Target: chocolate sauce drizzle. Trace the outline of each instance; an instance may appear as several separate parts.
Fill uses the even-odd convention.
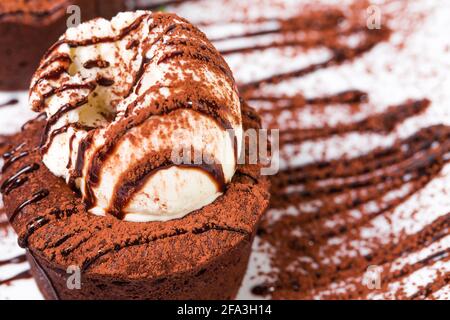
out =
[[[343,29],[339,26],[346,21],[346,15],[340,10],[331,8],[325,12],[323,11],[307,10],[297,15],[287,18],[276,17],[270,18],[259,18],[255,20],[232,20],[219,22],[220,24],[231,23],[240,23],[246,25],[250,24],[257,25],[269,22],[273,23],[275,22],[279,25],[271,28],[218,37],[212,39],[213,42],[217,42],[227,40],[256,37],[271,34],[284,34],[295,33],[301,31],[319,31],[324,35],[332,32],[331,36],[335,37],[338,34],[347,34],[353,31],[362,30],[362,27],[358,25],[352,25],[346,29]],[[319,42],[314,41],[313,44],[318,46],[323,44],[330,40],[325,37],[318,37],[322,40]],[[244,48],[244,52],[248,49],[252,50],[260,47],[257,45]],[[203,25],[210,25],[215,23],[200,24]],[[282,39],[281,42],[289,40],[287,39]],[[308,37],[308,43],[311,41]],[[318,39],[313,37],[312,40]],[[271,48],[272,46],[267,47]]]
[[[24,166],[12,176],[5,180],[0,187],[0,191],[5,194],[8,194],[13,190],[21,186],[22,185],[27,181],[28,181],[28,177],[27,177],[23,175],[31,173],[39,169],[40,166],[36,163],[32,163],[34,164]]]
[[[72,40],[64,38],[58,41],[51,47],[49,49],[44,56],[44,59],[48,57],[58,47],[63,44],[67,44],[73,48],[81,46],[86,46],[109,42],[115,42],[121,40],[127,36],[133,31],[139,28],[144,20],[149,18],[151,16],[148,14],[144,14],[139,16],[135,21],[128,26],[120,30],[116,36],[104,37],[94,37],[89,39],[81,40]]]
[[[89,132],[90,131],[94,129],[94,127],[93,127],[82,125],[78,123],[70,123],[52,131],[50,135],[48,135],[48,126],[47,129],[43,135],[40,148],[42,153],[45,153],[52,144],[53,140],[59,135],[66,132],[71,128],[75,129],[76,130],[84,130]],[[73,134],[72,138],[76,137]],[[70,146],[71,148],[71,143]]]
[[[42,138],[42,145],[44,146],[48,139],[48,136],[49,132],[53,125],[55,125],[60,118],[64,115],[71,111],[81,107],[89,102],[87,97],[83,97],[83,98],[73,103],[68,103],[60,108],[57,112],[48,119]],[[53,138],[57,135],[55,135],[51,138]],[[66,131],[62,131],[60,133],[64,132]]]
[[[31,235],[38,229],[50,222],[50,221],[51,220],[44,216],[38,216],[35,218],[31,220],[33,221],[28,222],[26,228],[25,233],[21,234],[18,239],[18,243],[20,247],[25,248],[28,246],[28,240]]]
[[[271,29],[244,33],[212,39],[210,40],[217,43],[225,40],[251,38],[271,34],[282,36],[282,40],[263,45],[255,45],[244,47],[229,49],[220,52],[224,55],[245,53],[273,48],[296,47],[306,50],[311,48],[322,47],[328,48],[332,54],[331,58],[323,62],[312,64],[306,67],[288,72],[273,75],[265,78],[240,85],[240,92],[245,98],[255,90],[260,88],[263,84],[276,84],[289,79],[294,78],[302,77],[319,70],[341,64],[354,59],[369,51],[380,42],[388,39],[391,33],[389,29],[385,28],[378,30],[370,30],[363,26],[356,24],[351,24],[347,27],[340,27],[346,19],[345,14],[339,10],[333,9],[326,12],[318,11],[306,12],[301,14],[287,19],[279,18],[271,18],[270,21],[277,22],[279,26]],[[350,47],[338,41],[340,37],[361,34],[364,38],[356,47]],[[324,36],[308,37],[304,40],[293,40],[286,36],[300,31],[305,32],[319,32]],[[255,22],[257,24],[268,21],[267,19],[261,19]],[[242,21],[243,25],[249,22]]]
[[[19,264],[24,262],[26,261],[26,257],[25,254],[21,254],[21,255],[16,256],[9,259],[4,260],[0,260],[0,266],[15,264]]]
[[[21,128],[21,131],[25,130],[29,125],[35,122],[43,120],[47,118],[47,116],[45,112],[39,114],[34,118],[29,120],[24,123]]]
[[[19,273],[13,276],[0,281],[0,285],[8,285],[15,281],[19,280],[32,278],[32,276],[30,270],[26,270],[24,271]],[[27,261],[25,253],[20,255],[16,256],[9,259],[4,260],[0,260],[0,266],[19,264],[23,263]]]
[[[0,187],[0,191],[5,195],[10,194],[14,190],[22,186],[30,180],[28,175],[38,170],[41,167],[36,162],[22,167],[14,174],[8,178],[4,180]],[[23,142],[2,155],[5,160],[2,170],[2,174],[16,162],[22,160],[30,155],[32,151],[23,150],[27,144]],[[33,194],[31,198],[24,201],[13,211],[9,217],[9,223],[13,222],[17,215],[19,213],[27,206],[38,202],[47,197],[49,193],[48,189],[43,189]]]
[[[38,90],[39,99],[33,102],[33,110],[42,110],[45,106],[46,99],[65,90],[87,89],[93,91],[97,85],[104,86],[112,86],[115,80],[99,76],[92,83],[74,84],[65,84],[58,87],[52,87],[44,93],[39,93],[39,84],[46,79],[56,79],[69,69],[71,58],[65,54],[54,52],[61,44],[67,44],[72,48],[122,40],[129,35],[130,39],[126,49],[134,50],[134,59],[140,59],[140,66],[134,75],[130,89],[124,97],[128,97],[132,92],[138,93],[141,87],[141,79],[153,58],[147,57],[147,53],[157,44],[164,40],[166,48],[170,48],[163,56],[159,58],[158,63],[168,63],[183,57],[211,67],[227,75],[225,79],[234,85],[231,72],[223,59],[212,46],[205,41],[205,36],[198,30],[181,19],[183,23],[175,23],[175,19],[180,19],[174,15],[153,13],[141,15],[128,26],[118,31],[117,35],[106,37],[94,37],[82,40],[70,40],[64,37],[48,50],[39,69],[40,74],[31,90]],[[85,195],[84,199],[88,208],[94,206],[96,201],[93,189],[99,182],[102,165],[109,157],[120,140],[131,129],[138,126],[152,116],[166,114],[179,109],[190,108],[213,119],[224,129],[231,129],[226,103],[211,97],[205,90],[176,97],[162,98],[153,105],[135,112],[145,101],[147,95],[161,89],[161,84],[148,88],[126,107],[125,118],[115,126],[107,129],[113,132],[106,136],[106,140],[103,146],[96,151],[87,167]],[[45,131],[42,137],[41,151],[45,154],[55,137],[65,132],[74,125],[69,124],[57,129],[53,128],[60,118],[67,113],[88,103],[88,95],[63,106],[53,115],[48,119]],[[78,147],[78,155],[69,180],[71,187],[75,189],[75,181],[82,176],[85,165],[85,153],[92,144],[95,132],[90,132],[82,140]],[[155,34],[152,41],[142,41],[133,38],[133,32],[141,28],[143,22],[152,19],[149,32],[160,26],[162,30]],[[223,190],[224,181],[222,169],[204,165],[196,168],[208,173],[214,178],[218,186],[218,190]],[[110,63],[100,57],[84,62],[83,66],[88,69],[109,67]],[[137,190],[139,186],[127,181],[124,186],[118,186],[119,190],[127,190],[127,194],[133,194],[132,189]],[[164,39],[165,35],[178,34],[189,34],[190,38],[175,37],[171,39]],[[123,196],[120,201],[122,207],[126,205]],[[67,166],[69,170],[72,163],[70,158]],[[164,164],[164,168],[172,164]],[[141,176],[138,181],[145,180]],[[152,169],[148,174],[154,174]],[[50,70],[45,69],[50,66]]]
[[[15,98],[11,99],[5,102],[1,103],[0,104],[0,108],[14,105],[18,104],[19,101]]]
[[[53,296],[52,298],[55,300],[60,300],[60,297],[56,288],[52,280],[40,263],[34,256],[32,252],[28,250],[28,256],[31,261],[35,266],[36,268],[44,278],[46,280],[49,287]]]
[[[1,171],[3,174],[7,168],[8,169],[12,164],[21,159],[29,155],[29,151],[23,151],[18,154],[13,156],[12,156],[5,161]]]
[[[100,59],[93,59],[95,60],[90,60],[86,61],[83,65],[83,67],[87,69],[98,68],[103,69],[101,68],[106,68],[110,66],[110,64],[108,61]]]
[[[216,183],[217,192],[223,193],[225,191],[226,185],[222,166],[216,161],[208,161],[209,164],[174,164],[170,159],[154,167],[152,162],[145,161],[130,169],[122,175],[121,181],[117,186],[113,192],[114,196],[111,202],[112,202],[109,213],[112,214],[120,219],[124,218],[123,209],[130,200],[145,184],[154,174],[161,170],[168,169],[174,166],[181,168],[188,168],[194,170],[199,170],[209,175],[212,181]]]
[[[114,80],[112,79],[107,78],[103,77],[99,77],[97,80],[98,85],[105,87],[108,87],[113,85],[114,84]]]
[[[15,281],[20,280],[26,279],[30,279],[33,277],[30,270],[28,269],[13,276],[9,278],[2,280],[0,280],[0,285],[8,285]]]
[[[400,105],[390,107],[385,111],[381,113],[372,115],[360,121],[354,123],[332,127],[323,126],[319,128],[305,129],[285,129],[280,135],[280,145],[287,144],[297,144],[307,140],[319,139],[333,135],[341,135],[352,132],[365,132],[378,133],[382,134],[391,132],[396,126],[398,124],[411,117],[419,114],[425,111],[431,103],[428,99],[421,99],[423,100],[410,101]],[[274,110],[264,112],[274,114],[280,111],[277,109],[272,109]],[[295,108],[290,108],[291,110],[295,110]]]
[[[31,198],[21,203],[13,212],[9,219],[10,222],[14,222],[13,221],[19,212],[20,212],[27,206],[38,202],[45,198],[49,195],[49,191],[47,189],[43,189],[33,194]]]
[[[33,11],[25,10],[18,10],[0,13],[0,20],[7,19],[12,17],[13,18],[25,16],[29,16],[36,20],[44,18],[60,13],[62,14],[65,10],[67,6],[67,2],[63,2],[59,4],[54,6],[53,7],[46,10],[37,10]]]
[[[21,150],[21,149],[27,145],[25,144],[27,143],[23,142],[19,144],[3,154],[2,157],[6,160],[12,157],[13,157],[16,152]]]

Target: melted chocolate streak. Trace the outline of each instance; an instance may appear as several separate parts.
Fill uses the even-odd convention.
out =
[[[6,260],[0,260],[0,266],[8,265],[13,264],[18,264],[22,263],[26,261],[26,257],[25,254],[23,254]]]
[[[22,211],[26,206],[36,203],[47,197],[49,194],[49,190],[45,189],[43,189],[31,195],[31,198],[21,203],[13,212],[9,219],[10,222],[14,222],[13,221],[18,213]]]
[[[24,166],[12,176],[5,180],[1,186],[0,187],[0,191],[5,194],[8,194],[13,190],[21,186],[28,181],[30,181],[28,177],[23,175],[31,173],[39,169],[39,165],[35,163],[33,164]]]
[[[286,216],[273,223],[264,221],[258,233],[263,241],[269,242],[277,249],[271,260],[275,270],[281,270],[270,276],[275,281],[255,286],[252,291],[255,295],[270,295],[281,298],[312,298],[312,292],[347,278],[349,271],[363,273],[369,264],[389,266],[397,258],[425,247],[447,235],[450,224],[450,213],[441,217],[416,234],[409,236],[401,235],[399,241],[393,244],[379,244],[372,255],[350,259],[337,265],[322,265],[319,253],[331,237],[345,235],[352,240],[352,230],[387,212],[391,211],[425,186],[437,176],[448,159],[450,151],[450,127],[438,125],[424,129],[407,139],[397,142],[392,148],[380,149],[359,158],[322,162],[284,170],[272,178],[272,208],[298,207],[300,211],[296,216]],[[357,90],[349,90],[336,95],[306,99],[301,96],[263,96],[259,91],[264,84],[276,84],[294,78],[302,77],[316,71],[352,60],[369,51],[380,42],[389,38],[390,31],[373,32],[357,26],[352,26],[345,31],[339,31],[338,24],[345,18],[342,13],[334,12],[326,18],[310,19],[306,16],[293,18],[289,21],[281,19],[269,19],[281,23],[279,28],[217,38],[215,42],[232,39],[256,37],[267,34],[283,34],[310,30],[329,35],[335,33],[335,37],[320,36],[310,40],[282,40],[265,45],[258,45],[225,50],[221,54],[245,53],[273,48],[293,46],[307,49],[320,46],[329,48],[334,54],[329,60],[289,72],[279,74],[241,85],[240,91],[248,100],[262,101],[271,106],[260,111],[274,119],[283,111],[297,111],[307,106],[347,105],[360,105],[368,100],[367,94]],[[392,131],[399,123],[426,110],[430,103],[427,99],[409,101],[355,123],[333,127],[283,130],[280,135],[280,143],[297,145],[307,140],[316,139],[352,132],[371,132],[386,134]],[[445,261],[449,260],[449,249],[434,254],[393,274],[383,277],[384,283],[400,279],[439,260]],[[332,39],[344,35],[350,35],[357,32],[365,34],[365,38],[355,49],[336,46]],[[448,273],[435,283],[420,290],[412,296],[398,296],[410,299],[427,297],[449,283]],[[360,298],[368,295],[367,288],[357,282],[354,289],[342,294],[330,293],[329,298]],[[293,263],[298,263],[299,256],[309,256],[319,267],[304,263],[299,265],[300,272],[289,271]],[[382,201],[387,194],[405,186],[410,186],[407,192],[389,201]],[[301,212],[302,203],[315,201],[322,203],[315,212]],[[376,203],[379,210],[364,212],[364,205]],[[327,220],[332,216],[339,219],[334,227],[326,227]],[[356,209],[364,213],[357,219],[350,212]],[[291,186],[302,186],[301,191],[286,191]],[[346,196],[346,201],[333,201],[337,197]],[[298,229],[302,229],[302,236],[293,235]],[[268,126],[277,124],[274,120]]]
[[[323,205],[314,213],[302,212],[297,216],[285,217],[259,231],[264,240],[276,245],[277,240],[285,243],[283,257],[291,257],[292,262],[302,254],[310,256],[316,261],[320,261],[319,250],[326,245],[327,239],[335,236],[344,235],[352,239],[351,231],[367,223],[376,217],[394,209],[425,186],[437,176],[448,159],[450,152],[450,127],[442,126],[434,126],[420,131],[411,137],[398,143],[390,149],[381,149],[362,157],[349,160],[341,160],[325,163],[318,163],[284,171],[274,178],[272,207],[284,207],[289,204],[296,206],[309,201],[320,200]],[[278,282],[269,286],[269,290],[295,292],[316,289],[345,278],[345,271],[351,270],[364,272],[368,265],[390,265],[394,259],[427,246],[447,235],[449,231],[450,214],[446,214],[413,236],[401,236],[399,241],[394,245],[380,245],[372,256],[354,258],[339,265],[322,266],[319,273],[306,263],[301,266],[313,280],[313,288],[310,280],[293,273],[278,276]],[[439,260],[448,260],[448,252],[434,255],[402,270],[402,273],[382,277],[385,283],[404,277],[421,268],[432,264]],[[406,194],[389,201],[383,201],[383,197],[393,190],[398,189],[408,183],[412,186]],[[369,293],[355,283],[360,291],[352,296],[347,293],[340,296],[331,295],[335,298],[355,297]],[[285,192],[283,188],[294,185],[307,186],[304,190],[297,192]],[[364,212],[364,206],[372,201],[378,204],[378,211]],[[340,218],[332,228],[326,226],[326,222],[332,215]],[[289,261],[279,262],[274,258],[275,267],[285,271]],[[345,195],[348,199],[342,204],[334,203],[333,198]],[[350,212],[356,209],[363,213],[362,217],[354,218]],[[302,229],[303,236],[289,235],[292,230]],[[317,185],[323,181],[337,181],[325,187]],[[295,297],[307,297],[307,293],[299,294]],[[256,287],[256,291],[263,291],[263,287]],[[351,196],[356,191],[359,195]]]
[[[132,23],[128,26],[122,29],[116,36],[108,37],[93,37],[89,39],[81,40],[76,40],[62,39],[53,44],[45,54],[44,59],[48,57],[56,48],[63,44],[68,44],[71,48],[82,46],[86,46],[93,45],[101,43],[114,42],[121,40],[133,31],[140,27],[141,23],[151,15],[145,14],[140,16]]]
[[[40,168],[39,164],[34,163],[32,164],[26,165],[21,168],[14,174],[5,180],[0,187],[0,192],[7,195],[14,190],[22,186],[30,180],[28,175],[36,171]],[[31,153],[36,151],[36,149],[30,151],[26,150],[22,151],[26,144],[27,143],[22,143],[3,154],[3,159],[6,160],[2,169],[2,174],[14,163],[29,156]],[[48,196],[49,192],[47,189],[42,189],[32,195],[31,198],[26,200],[20,204],[18,206],[9,217],[9,223],[13,222],[17,215],[26,207],[42,200]]]

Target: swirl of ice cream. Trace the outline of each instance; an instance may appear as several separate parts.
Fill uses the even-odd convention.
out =
[[[162,221],[181,217],[211,203],[224,192],[226,184],[233,178],[242,138],[242,123],[239,97],[230,69],[217,51],[200,31],[183,19],[173,14],[138,11],[121,13],[111,20],[95,19],[68,30],[45,55],[32,80],[30,94],[30,103],[34,111],[47,113],[47,125],[42,141],[43,162],[52,173],[63,178],[73,187],[79,189],[90,212],[99,215],[111,214],[129,221]]]

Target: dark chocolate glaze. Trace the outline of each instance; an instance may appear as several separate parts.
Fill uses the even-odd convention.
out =
[[[49,195],[49,191],[47,189],[43,189],[33,194],[31,198],[21,203],[13,212],[9,218],[9,221],[12,222],[20,211],[27,206],[35,203],[40,201],[45,198]]]
[[[49,132],[52,126],[57,123],[58,120],[64,115],[71,111],[83,106],[84,105],[88,103],[88,99],[89,98],[85,97],[73,103],[69,103],[63,106],[53,115],[48,119],[42,138],[42,142],[41,145],[47,141]]]
[[[25,233],[20,236],[18,240],[19,245],[25,249],[28,245],[28,240],[31,235],[38,229],[45,225],[46,224],[51,221],[46,217],[42,216],[37,216],[36,218],[32,219],[32,221],[27,223],[26,229]]]
[[[130,89],[125,97],[133,91],[138,92],[141,87],[141,80],[152,58],[147,57],[147,53],[157,44],[164,40],[166,47],[172,49],[160,57],[158,63],[167,63],[181,57],[201,64],[205,63],[226,75],[225,79],[235,86],[231,72],[225,62],[212,45],[205,44],[205,36],[198,29],[172,14],[143,14],[128,26],[119,31],[116,36],[106,37],[95,37],[78,41],[62,38],[49,50],[44,58],[44,64],[38,69],[42,71],[32,90],[44,79],[52,79],[58,77],[69,69],[71,61],[67,55],[55,53],[55,57],[49,57],[60,44],[67,44],[71,47],[88,46],[97,44],[122,40],[140,27],[145,20],[153,19],[149,27],[150,31],[158,27],[162,28],[152,41],[141,41],[134,39],[126,46],[132,49],[139,44],[142,50],[135,52],[134,59],[141,58],[140,66],[136,72]],[[191,109],[212,119],[221,127],[226,130],[233,128],[229,116],[226,101],[222,101],[204,92],[199,93],[195,91],[184,95],[162,98],[153,105],[143,108],[137,108],[144,102],[147,95],[153,91],[158,92],[162,85],[158,84],[148,89],[125,107],[125,117],[118,123],[112,123],[108,128],[108,133],[103,146],[94,151],[89,164],[85,164],[85,153],[92,144],[95,133],[88,134],[80,143],[75,168],[70,173],[70,185],[75,189],[76,179],[83,175],[82,170],[87,166],[85,192],[85,200],[88,208],[94,206],[96,202],[93,189],[99,183],[102,166],[109,158],[117,145],[129,130],[142,124],[149,118],[156,115],[166,115],[173,111],[180,109]],[[46,152],[55,137],[66,131],[72,125],[66,125],[58,129],[53,130],[54,126],[63,115],[82,106],[88,102],[88,96],[74,101],[63,106],[53,115],[49,118],[42,139],[42,153]],[[99,76],[95,81],[82,84],[66,84],[49,90],[41,95],[39,101],[34,103],[33,108],[40,111],[45,106],[45,100],[50,97],[65,90],[82,89],[94,90],[97,85],[104,86],[110,86],[114,85],[114,80]],[[206,166],[195,166],[196,169],[205,171],[212,177],[217,185],[218,190],[224,190],[224,175],[221,167],[204,165]],[[89,60],[83,64],[85,68],[104,68],[109,66],[109,62],[99,59]],[[165,39],[164,36],[177,33],[184,32],[193,35],[188,39]],[[132,195],[131,186],[137,190],[139,185],[127,180],[126,185],[127,194]],[[43,68],[50,66],[55,61],[62,62],[49,72]],[[127,201],[120,199],[121,207],[125,206]],[[179,19],[184,23],[175,23],[174,18]],[[66,166],[71,167],[71,158]],[[165,162],[164,167],[173,165]],[[151,175],[154,168],[146,173]],[[139,182],[145,177],[139,177]]]
[[[27,256],[32,262],[39,271],[40,273],[45,279],[51,291],[52,296],[53,300],[60,300],[60,298],[57,290],[51,279],[46,271],[36,258],[34,257],[33,253],[29,250],[27,250]]]
[[[107,78],[103,77],[99,77],[96,81],[97,81],[97,84],[104,87],[108,87],[113,85],[114,84],[114,80],[112,79]]]
[[[44,56],[44,59],[48,57],[56,48],[63,44],[68,44],[71,48],[82,46],[86,46],[93,45],[101,43],[114,42],[121,40],[128,35],[134,30],[139,28],[142,22],[150,16],[149,14],[143,14],[133,22],[133,23],[119,31],[118,35],[111,37],[104,37],[92,38],[78,41],[76,40],[63,39],[58,41],[51,47],[49,49]]]
[[[20,150],[27,145],[26,144],[25,142],[22,142],[15,147],[8,151],[3,154],[2,157],[6,160],[12,157],[16,152]]]

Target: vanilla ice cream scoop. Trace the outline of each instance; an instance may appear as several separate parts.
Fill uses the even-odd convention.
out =
[[[99,215],[111,214],[128,221],[161,221],[178,218],[211,203],[225,191],[234,174],[242,143],[242,123],[239,97],[230,69],[217,51],[201,32],[186,21],[173,14],[139,11],[120,13],[111,20],[95,19],[68,30],[46,54],[33,78],[30,93],[30,103],[34,111],[47,113],[47,125],[42,141],[43,162],[52,173],[63,178],[74,188],[79,189],[90,212]]]

